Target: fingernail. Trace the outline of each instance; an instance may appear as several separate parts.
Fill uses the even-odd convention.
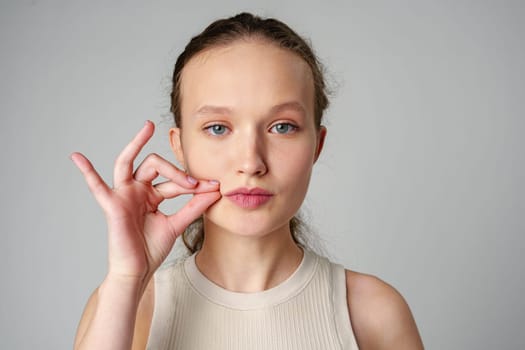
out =
[[[194,185],[198,183],[198,180],[197,180],[189,175],[186,176],[187,180],[189,183]]]
[[[213,185],[218,185],[219,183],[219,181],[215,180],[209,180],[209,183]]]

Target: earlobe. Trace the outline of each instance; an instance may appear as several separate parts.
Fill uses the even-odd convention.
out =
[[[318,132],[317,145],[315,154],[314,163],[316,162],[320,155],[323,148],[327,132],[327,131],[326,127],[321,125],[319,130]]]
[[[181,167],[186,168],[186,165],[184,161],[184,155],[182,147],[181,138],[181,133],[180,135],[181,129],[179,128],[171,128],[169,131],[169,135],[170,145],[173,152],[177,160]]]

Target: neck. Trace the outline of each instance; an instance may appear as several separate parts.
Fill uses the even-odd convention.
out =
[[[205,238],[201,249],[196,256],[196,264],[200,271],[210,280],[221,287],[230,291],[247,293],[263,291],[276,286],[288,278],[298,267],[303,257],[302,249],[294,242],[288,224],[263,236],[253,236],[249,237],[226,231],[210,223],[205,221]]]

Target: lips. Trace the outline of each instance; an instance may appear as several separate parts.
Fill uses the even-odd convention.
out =
[[[261,206],[267,202],[272,198],[273,194],[261,188],[238,188],[223,195],[235,204],[242,208],[250,209],[254,209]]]

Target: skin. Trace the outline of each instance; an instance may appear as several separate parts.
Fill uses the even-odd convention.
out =
[[[313,121],[313,83],[309,67],[303,60],[281,49],[263,42],[239,43],[200,53],[189,62],[183,71],[181,89],[182,128],[173,128],[170,133],[171,144],[178,160],[192,176],[199,178],[214,178],[220,181],[220,191],[223,197],[207,210],[204,216],[205,240],[196,260],[198,266],[211,280],[227,289],[242,292],[252,292],[270,288],[285,279],[301,261],[302,253],[292,240],[289,223],[303,201],[307,190],[313,165],[320,152],[326,132],[325,128],[316,128]],[[269,202],[255,210],[240,208],[223,195],[239,187],[262,188],[274,194]]]
[[[323,147],[327,129],[314,126],[313,109],[314,94],[312,74],[307,64],[299,57],[268,42],[257,40],[245,40],[199,53],[189,61],[182,74],[181,94],[182,127],[170,129],[170,142],[177,160],[192,178],[218,180],[219,184],[202,179],[196,184],[174,165],[156,155],[148,156],[133,174],[132,163],[153,132],[153,126],[149,122],[118,158],[115,167],[115,185],[112,189],[105,184],[85,157],[77,153],[71,157],[84,175],[91,190],[104,210],[108,219],[110,250],[110,263],[107,277],[89,299],[78,329],[75,348],[103,348],[110,343],[112,349],[145,349],[152,317],[154,302],[154,286],[152,276],[184,228],[197,216],[203,214],[206,234],[203,246],[196,258],[197,266],[211,281],[231,291],[254,292],[274,287],[289,277],[298,266],[302,258],[302,251],[293,242],[289,228],[289,221],[299,208],[306,194],[313,166]],[[395,289],[375,277],[346,270],[348,308],[354,333],[360,349],[422,349],[422,343],[408,305]],[[272,193],[272,199],[256,209],[240,208],[224,195],[237,187],[260,187]],[[156,210],[163,200],[175,197],[183,193],[193,193],[193,199],[181,210],[169,217]],[[152,181],[160,174],[169,180],[165,184],[153,186]],[[111,316],[122,315],[117,322]]]
[[[90,161],[80,153],[71,154],[71,159],[83,174],[90,190],[103,210],[107,219],[109,255],[108,272],[100,287],[91,295],[79,325],[75,342],[75,349],[131,349],[138,305],[143,296],[148,294],[147,287],[155,271],[167,256],[176,239],[193,219],[201,215],[203,211],[219,198],[218,184],[205,181],[196,182],[188,178],[186,174],[165,160],[154,154],[149,155],[133,173],[133,162],[142,148],[153,134],[154,124],[148,121],[142,129],[121,153],[115,163],[113,188],[109,187],[95,170]],[[195,194],[190,202],[175,214],[166,215],[159,211],[158,207],[163,200],[176,197],[181,194]],[[169,180],[154,186],[151,182],[160,175]]]

